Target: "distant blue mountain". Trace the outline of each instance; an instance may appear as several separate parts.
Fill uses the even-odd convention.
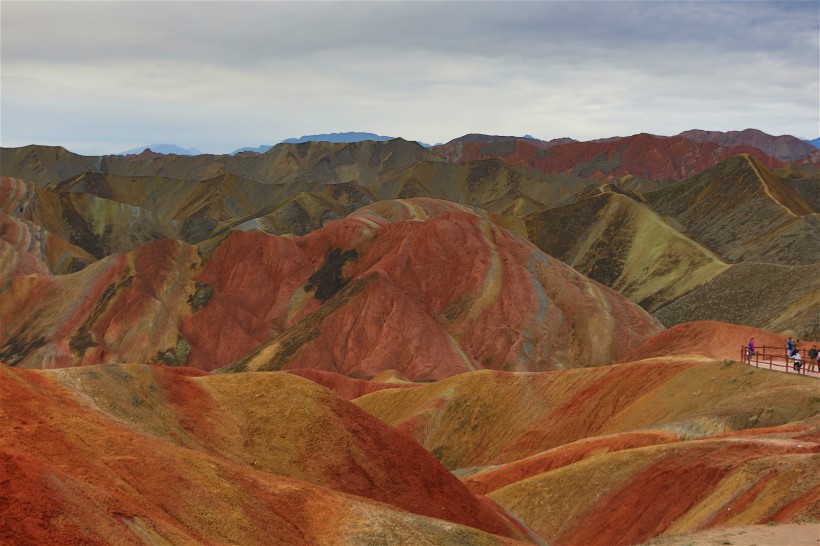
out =
[[[152,145],[143,146],[124,151],[113,155],[119,155],[140,154],[147,148],[154,152],[164,154],[191,155],[200,155],[204,153],[196,148],[188,148],[188,149],[177,146],[173,144],[150,144]]]
[[[245,147],[232,151],[229,155],[234,155],[238,153],[245,152],[254,152],[262,154],[266,152],[273,147],[269,145],[262,145],[255,148],[249,147]]]
[[[369,140],[378,141],[385,141],[394,139],[396,137],[377,135],[377,134],[361,132],[345,132],[341,133],[336,133],[312,135],[303,136],[299,138],[290,138],[282,141],[281,143],[293,144],[297,144],[306,142],[317,141],[336,143],[349,143]]]
[[[820,138],[815,138],[817,139],[809,140],[807,140],[805,141],[811,144],[816,148],[820,148]]]

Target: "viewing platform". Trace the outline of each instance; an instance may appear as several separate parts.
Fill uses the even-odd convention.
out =
[[[762,345],[755,348],[754,354],[750,356],[748,346],[741,346],[741,362],[761,368],[765,368],[788,373],[796,373],[820,378],[820,366],[815,359],[809,359],[808,353],[811,347],[801,348],[798,351],[802,359],[802,365],[799,371],[794,369],[794,357],[787,357],[787,347],[783,346],[770,346]]]

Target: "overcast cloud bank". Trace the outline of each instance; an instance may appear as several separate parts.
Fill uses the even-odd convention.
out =
[[[769,133],[815,138],[820,131],[820,4],[816,2],[383,2],[299,3],[183,2],[165,3],[115,2],[33,3],[2,1],[2,95],[0,99],[0,139],[3,145],[58,144],[83,154],[111,153],[156,140],[218,153],[311,133],[365,131],[439,143],[467,133],[531,134],[543,140],[567,136],[582,140],[641,132],[671,135],[692,128],[727,131],[754,127]]]

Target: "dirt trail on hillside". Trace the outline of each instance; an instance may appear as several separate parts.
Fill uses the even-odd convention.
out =
[[[765,192],[772,200],[783,208],[787,212],[791,215],[795,217],[800,216],[795,213],[787,206],[778,199],[775,196],[769,187],[764,178],[759,171],[752,160],[746,154],[745,158],[748,163],[755,173],[758,179],[761,183]]]
[[[820,546],[820,523],[796,524],[745,526],[711,529],[695,533],[659,537],[643,543],[643,546],[706,546],[721,545],[744,546]]]

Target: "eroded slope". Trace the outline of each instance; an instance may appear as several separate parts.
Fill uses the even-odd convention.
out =
[[[487,533],[527,539],[527,530],[511,522],[499,507],[474,495],[414,442],[315,384],[289,374],[247,374],[232,376],[206,376],[193,370],[124,365],[53,371],[29,371],[0,367],[0,392],[3,398],[0,442],[5,479],[2,496],[6,507],[0,537],[13,543],[62,542],[106,543],[115,535],[123,544],[196,542],[210,544],[233,543],[317,544],[414,537],[424,543],[464,539],[490,544],[513,542]]]
[[[489,495],[535,529],[553,545],[625,545],[639,543],[656,536],[726,526],[803,521],[820,516],[820,479],[814,469],[820,460],[820,407],[816,379],[753,368],[735,362],[673,354],[602,368],[526,374],[474,372],[412,389],[379,391],[353,401],[418,440],[475,491]],[[720,339],[700,339],[692,332],[677,332],[682,344],[690,333],[695,353]],[[672,346],[671,353],[682,353],[683,346]]]

